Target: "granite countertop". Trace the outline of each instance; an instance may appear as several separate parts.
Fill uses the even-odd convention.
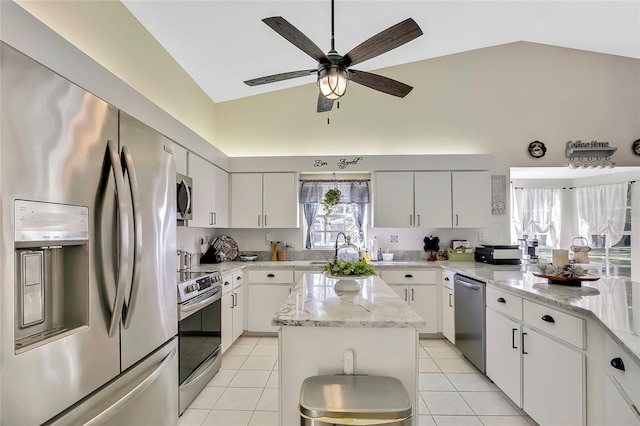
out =
[[[381,278],[374,276],[359,280],[362,288],[357,292],[335,292],[334,287],[336,280],[320,274],[305,274],[285,301],[272,320],[273,326],[339,327],[404,328],[412,327],[417,328],[425,326],[425,321],[414,312]]]
[[[632,354],[640,359],[640,304],[640,282],[636,282],[624,277],[602,276],[596,281],[582,282],[581,287],[572,287],[548,283],[547,279],[534,276],[532,271],[520,265],[511,266],[507,265],[500,266],[477,263],[452,262],[442,267],[476,278],[484,280],[490,284],[530,299],[578,313],[595,319],[602,324],[610,335],[619,342]]]

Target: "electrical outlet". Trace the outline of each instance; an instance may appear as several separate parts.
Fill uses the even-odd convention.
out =
[[[391,235],[390,238],[390,242],[393,243],[397,243],[399,242],[398,237],[398,235]]]
[[[485,234],[483,231],[479,231],[481,232],[478,232],[478,240],[480,243],[487,242]]]

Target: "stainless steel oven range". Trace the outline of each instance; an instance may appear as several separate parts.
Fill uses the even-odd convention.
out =
[[[222,280],[220,271],[209,273],[198,273],[181,270],[178,274],[178,336],[179,358],[179,413],[182,414],[188,406],[220,368],[221,364],[221,308]]]

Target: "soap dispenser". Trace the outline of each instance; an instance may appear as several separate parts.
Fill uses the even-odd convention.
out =
[[[346,235],[346,243],[338,247],[337,252],[337,260],[339,261],[354,262],[358,261],[359,257],[359,250],[355,245],[351,243],[351,237]]]

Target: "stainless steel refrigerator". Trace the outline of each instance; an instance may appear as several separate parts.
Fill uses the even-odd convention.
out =
[[[178,410],[177,314],[175,272],[176,230],[175,163],[172,156],[174,142],[3,43],[0,43],[0,111],[1,115],[0,172],[0,425],[68,424],[177,424]]]

